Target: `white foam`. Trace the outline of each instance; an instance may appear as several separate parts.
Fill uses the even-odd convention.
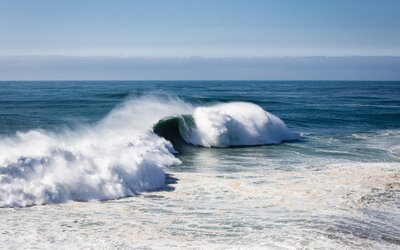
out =
[[[262,168],[254,171],[243,166],[243,171],[222,172],[202,168],[187,172],[178,171],[172,173],[179,181],[173,192],[155,192],[149,195],[107,202],[70,203],[57,206],[46,206],[24,209],[2,209],[0,219],[0,245],[5,249],[37,248],[44,249],[60,247],[70,249],[83,248],[98,249],[96,248],[194,249],[200,246],[209,249],[295,249],[301,248],[342,249],[398,249],[399,227],[398,185],[400,176],[398,163],[357,163],[343,162],[339,159],[333,164],[326,165],[326,158],[303,157],[298,169],[289,171],[285,170]],[[307,169],[311,162],[320,164],[320,170]],[[220,157],[220,161],[228,160],[232,164],[236,164],[236,159]],[[273,160],[259,156],[258,162]],[[204,152],[211,150],[198,150]]]
[[[256,104],[241,102],[232,102],[228,103],[219,104],[208,107],[199,107],[194,110],[193,115],[196,127],[189,129],[182,135],[186,141],[195,145],[199,145],[207,147],[216,147],[243,146],[271,144],[277,144],[284,141],[295,140],[301,138],[298,134],[290,132],[284,122],[273,114],[269,113]]]
[[[166,115],[174,115],[187,112],[189,106],[176,99],[161,100],[153,97],[145,97],[140,99],[126,101],[95,126],[81,128],[74,131],[65,131],[59,134],[38,130],[34,130],[24,133],[17,133],[15,136],[0,140],[0,202],[0,206],[25,206],[38,204],[57,203],[72,200],[112,199],[134,195],[140,191],[159,189],[164,185],[165,177],[163,167],[181,162],[171,153],[174,151],[170,143],[150,132],[152,124]]]
[[[246,103],[231,103],[195,108],[179,99],[147,96],[126,101],[120,105],[95,126],[84,126],[74,130],[66,130],[60,133],[38,130],[19,132],[14,136],[0,139],[0,207],[9,206],[24,206],[65,202],[71,200],[97,200],[112,199],[135,195],[139,192],[158,189],[164,185],[165,175],[163,168],[181,162],[173,155],[174,151],[171,143],[153,133],[152,126],[164,117],[193,113],[196,124],[189,137],[183,136],[187,141],[196,145],[208,146],[254,145],[276,143],[296,138],[296,134],[291,133],[280,119],[254,104]]]

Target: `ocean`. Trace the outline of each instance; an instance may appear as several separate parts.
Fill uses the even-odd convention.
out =
[[[400,82],[358,81],[38,81],[12,82],[2,81],[0,85],[0,242],[1,248],[142,248],[194,248],[221,249],[242,248],[294,249],[303,248],[400,249]]]

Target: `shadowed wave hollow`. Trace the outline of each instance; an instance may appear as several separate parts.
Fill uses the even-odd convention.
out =
[[[291,132],[283,121],[276,116],[266,111],[259,106],[255,104],[244,102],[230,102],[204,107],[196,107],[191,115],[183,115],[166,117],[157,122],[153,127],[153,131],[171,142],[175,145],[180,145],[187,143],[198,146],[209,147],[255,146],[259,145],[278,144],[287,141],[291,141],[300,139],[299,134]]]

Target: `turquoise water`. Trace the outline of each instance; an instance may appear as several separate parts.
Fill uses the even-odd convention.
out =
[[[306,247],[397,248],[400,242],[400,190],[400,82],[315,81],[83,81],[57,82],[0,82],[0,198],[3,212],[0,231],[7,232],[38,230],[39,225],[31,219],[41,215],[45,218],[54,212],[58,217],[50,228],[61,231],[53,236],[55,243],[77,248],[68,238],[82,237],[74,233],[84,232],[93,234],[85,247],[97,247],[100,237],[107,248],[118,242],[127,247],[160,247],[158,239],[162,239],[172,247],[189,247],[197,244],[213,247],[245,247],[297,248]],[[189,114],[199,107],[214,107],[220,103],[238,102],[254,103],[283,120],[290,131],[301,135],[301,139],[284,143],[250,147],[207,148],[190,145],[175,148],[152,132],[152,126],[161,118],[172,115]],[[145,232],[149,237],[135,237],[120,233],[107,235],[95,232],[107,228],[119,228],[125,232]],[[41,246],[52,246],[52,242],[41,237],[50,232],[46,229],[31,239],[31,243],[40,242]],[[24,246],[25,242],[1,236],[2,243],[10,247]],[[88,226],[73,224],[69,218],[79,221],[84,218],[92,223]],[[21,224],[12,225],[6,220],[11,217],[20,218]],[[76,229],[63,237],[63,224]],[[76,209],[76,214],[69,216],[69,209]],[[25,206],[49,204],[45,206]],[[14,212],[13,207],[21,207]]]

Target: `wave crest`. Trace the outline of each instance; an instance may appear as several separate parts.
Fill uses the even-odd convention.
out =
[[[65,202],[71,200],[99,200],[114,199],[134,195],[139,192],[158,189],[164,186],[165,180],[164,167],[181,163],[174,155],[175,151],[170,140],[175,144],[174,138],[180,138],[182,142],[208,147],[224,147],[240,145],[256,145],[276,143],[297,138],[295,134],[291,133],[280,119],[265,111],[259,106],[249,103],[229,103],[196,108],[176,98],[153,96],[146,96],[126,101],[115,109],[95,126],[84,126],[74,130],[66,130],[60,133],[53,133],[41,130],[32,130],[24,133],[20,132],[13,136],[0,139],[0,207],[14,207]],[[162,120],[163,117],[175,117],[169,120]],[[165,132],[156,131],[157,126]],[[155,123],[154,131],[158,134],[153,133],[152,128]]]
[[[154,127],[154,131],[158,134],[169,140],[175,145],[176,143],[180,144],[182,139],[186,142],[195,145],[206,147],[256,146],[255,145],[277,144],[288,141],[301,139],[299,135],[290,131],[282,120],[255,104],[243,102],[231,102],[205,107],[196,107],[191,115],[165,118],[159,121]]]

